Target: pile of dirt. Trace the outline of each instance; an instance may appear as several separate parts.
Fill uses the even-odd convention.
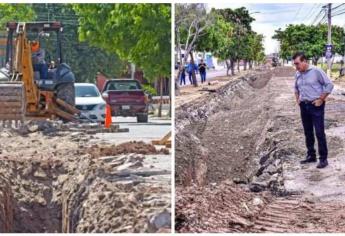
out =
[[[147,155],[148,154],[169,154],[169,150],[165,148],[164,148],[157,150],[155,146],[141,141],[137,142],[138,141],[132,141],[128,142],[122,143],[118,145],[100,145],[96,144],[92,146],[85,150],[85,153],[89,153],[92,157],[96,158],[102,156],[114,156],[120,154],[134,153]]]
[[[64,220],[63,224],[64,232],[86,233],[90,232],[95,233],[130,233],[156,232],[162,228],[169,229],[171,220],[170,213],[170,204],[164,201],[157,200],[157,195],[165,191],[161,187],[152,188],[146,186],[136,185],[129,181],[121,183],[115,183],[104,178],[90,176],[78,185],[73,185],[71,190],[67,185],[64,189],[64,194],[66,197],[63,204]],[[161,223],[157,226],[155,223],[157,217]]]
[[[6,212],[9,216],[13,215],[13,223],[7,232],[26,232],[30,233],[39,232],[61,232],[61,209],[59,201],[54,194],[54,181],[56,181],[61,172],[65,172],[63,168],[62,163],[58,161],[54,162],[50,161],[45,162],[41,162],[37,160],[31,160],[31,161],[9,157],[5,159],[0,158],[0,176],[8,180],[8,183],[11,187],[9,194],[13,196],[11,205],[6,205],[11,207],[12,211]]]
[[[271,71],[264,71],[260,73],[257,72],[252,74],[248,74],[247,76],[249,79],[248,81],[249,85],[255,88],[259,89],[265,87],[268,82],[271,78],[273,74]]]
[[[9,180],[4,179],[4,177],[0,176],[0,233],[10,232],[10,231],[13,226],[13,208],[12,201],[13,201],[10,187],[8,181]]]
[[[345,220],[345,204],[337,202],[314,202],[309,199],[304,199],[303,197],[296,195],[297,196],[292,196],[276,198],[271,202],[265,206],[259,214],[257,214],[249,231],[257,233],[269,232],[280,233],[317,233],[344,232],[345,228],[344,218]]]
[[[26,137],[13,133],[9,136],[0,136],[0,232],[23,232],[27,233],[60,232],[81,232],[85,233],[94,232],[100,233],[131,232],[154,232],[170,230],[170,198],[165,198],[166,195],[170,196],[170,186],[164,186],[159,182],[149,182],[145,179],[135,175],[135,171],[140,167],[145,155],[126,153],[138,147],[142,153],[160,153],[158,151],[142,144],[131,143],[131,148],[120,147],[115,152],[121,155],[112,157],[112,162],[108,163],[103,159],[103,155],[112,153],[101,152],[96,148],[98,154],[87,153],[90,149],[88,139],[76,140],[71,135],[62,137],[44,135],[40,132],[29,133]],[[125,171],[129,175],[122,175]]]
[[[290,66],[283,66],[279,67],[275,67],[273,70],[273,75],[279,77],[291,77],[295,75],[296,71],[294,67]]]
[[[177,187],[176,192],[176,199],[175,222],[176,230],[181,233],[200,233],[207,232],[211,233],[220,232],[248,232],[253,224],[253,220],[257,214],[261,211],[270,200],[271,196],[266,193],[259,196],[248,191],[246,191],[228,181],[225,181],[218,185],[212,185],[200,187],[195,185],[186,187]]]
[[[178,184],[188,185],[194,182],[202,184],[236,178],[237,181],[247,183],[253,176],[258,165],[252,155],[255,155],[257,143],[267,122],[267,105],[258,102],[256,90],[267,84],[272,75],[270,71],[264,71],[257,74],[239,78],[238,80],[231,82],[216,93],[211,95],[198,103],[188,106],[181,106],[176,115],[176,166],[176,180]]]

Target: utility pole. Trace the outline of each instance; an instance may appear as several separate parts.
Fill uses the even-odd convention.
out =
[[[329,3],[328,6],[327,14],[328,22],[328,36],[327,43],[328,45],[332,45],[331,36],[331,26],[332,28],[331,21],[331,5],[333,4]],[[333,55],[332,57],[327,57],[327,66],[328,64],[327,70],[327,74],[330,78],[331,74],[332,59]],[[333,47],[331,46],[330,46],[331,48]]]
[[[345,33],[344,36],[344,48],[343,61],[345,64]],[[344,33],[345,31],[345,23],[344,25]]]

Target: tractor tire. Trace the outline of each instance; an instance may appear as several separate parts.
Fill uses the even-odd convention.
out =
[[[146,113],[142,114],[138,114],[137,117],[137,123],[147,123],[148,121],[148,114]]]
[[[72,106],[75,106],[75,92],[74,83],[63,83],[57,87],[56,94],[57,98],[61,99],[62,100]]]

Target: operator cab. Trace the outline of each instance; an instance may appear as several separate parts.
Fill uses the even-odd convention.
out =
[[[62,47],[62,36],[63,28],[60,22],[53,21],[55,22],[27,22],[29,23],[11,22],[7,23],[7,29],[8,33],[7,42],[6,59],[10,73],[13,71],[13,65],[15,57],[13,47],[15,47],[15,38],[18,31],[19,27],[25,27],[26,36],[30,44],[34,41],[39,42],[39,47],[45,52],[44,60],[48,69],[48,74],[47,79],[42,79],[38,71],[34,71],[34,78],[37,85],[41,90],[54,91],[59,84],[75,82],[75,79],[70,67],[63,62]]]

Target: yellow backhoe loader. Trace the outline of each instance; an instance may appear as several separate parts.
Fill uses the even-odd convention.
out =
[[[63,28],[60,22],[31,22],[27,23],[17,22],[9,22],[7,25],[6,68],[1,68],[0,81],[0,120],[4,122],[22,122],[26,119],[45,119],[49,118],[54,119],[59,118],[65,121],[77,122],[80,111],[75,108],[75,94],[74,87],[75,77],[69,66],[63,62],[61,40]],[[50,48],[55,54],[54,66],[49,69],[47,78],[40,78],[40,73],[33,70],[34,66],[32,61],[31,42],[36,40],[45,42],[52,41],[55,46]],[[56,38],[52,40],[50,36],[55,34]],[[47,68],[48,66],[51,58],[48,59]]]

